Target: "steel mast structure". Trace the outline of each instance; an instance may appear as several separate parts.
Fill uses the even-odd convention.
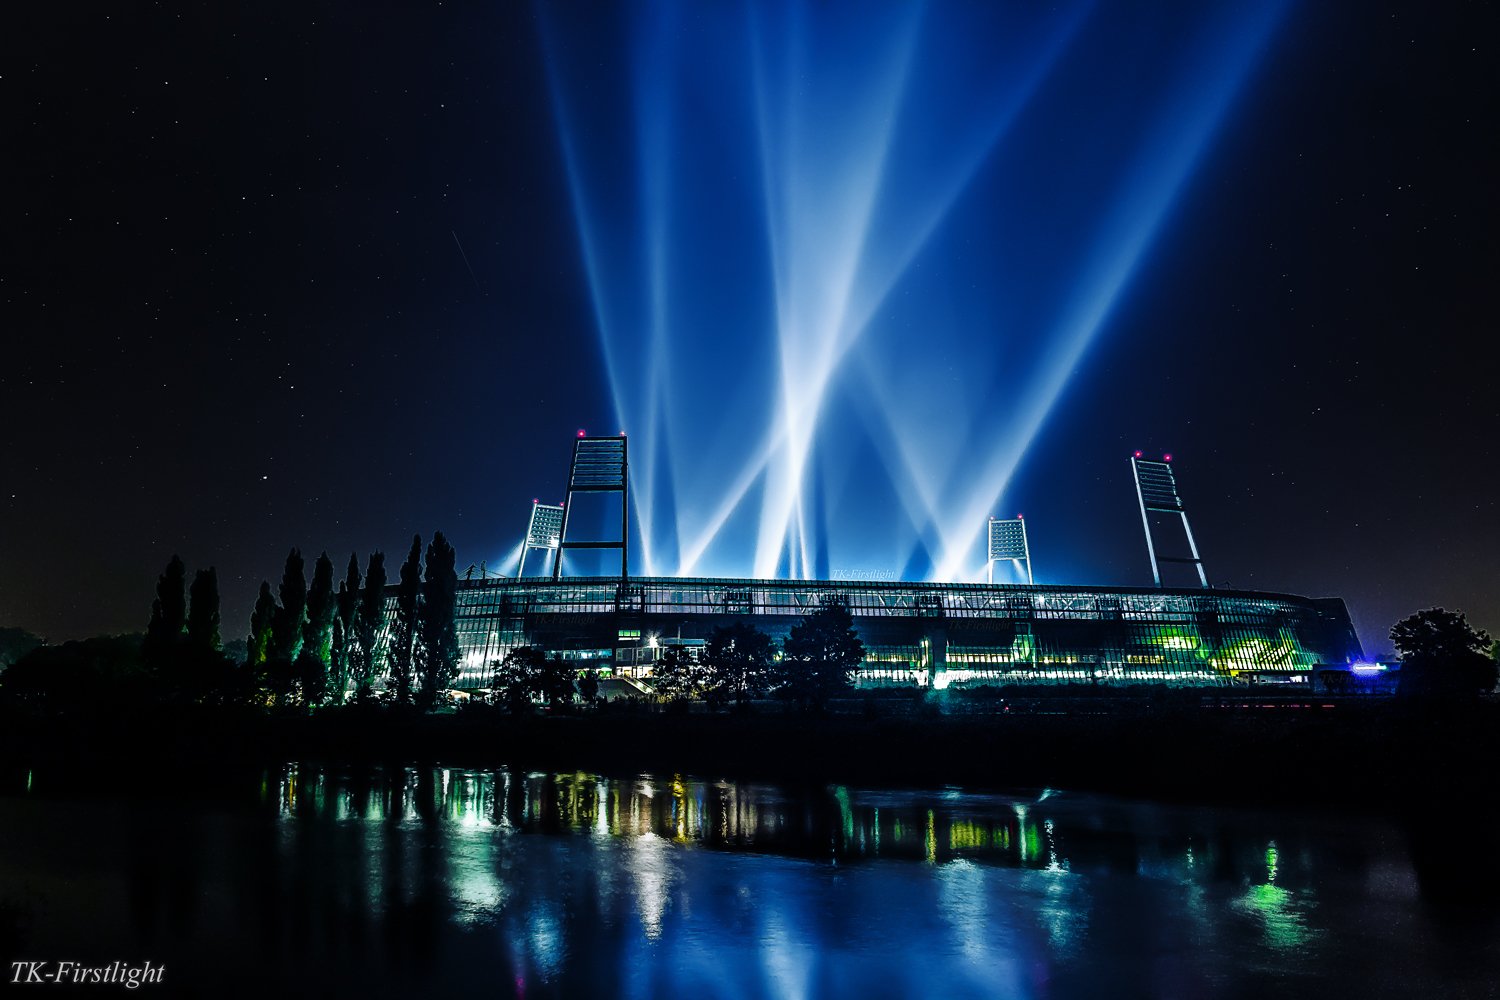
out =
[[[534,499],[526,538],[523,544],[517,577],[524,575],[524,566],[530,550],[536,548],[549,550],[556,549],[560,542],[564,510],[562,505],[542,505]]]
[[[1183,505],[1178,493],[1168,454],[1159,462],[1142,460],[1140,451],[1136,451],[1131,460],[1155,584],[1159,589],[1162,585],[1158,562],[1177,562],[1194,564],[1203,587],[1209,586],[1203,564],[1196,546]],[[1148,511],[1180,515],[1192,558],[1157,556]]]
[[[587,437],[581,430],[576,440],[563,507],[560,533],[552,574],[554,580],[560,579],[561,559],[565,549],[618,549],[621,553],[621,581],[628,580],[628,544],[629,532],[627,443],[623,433],[617,437]],[[567,533],[575,493],[619,493],[622,501],[621,539],[617,541],[569,541]]]
[[[1027,585],[1034,584],[1028,543],[1023,516],[1018,516],[1015,520],[1002,520],[991,517],[988,526],[988,583],[994,583],[994,564],[998,561],[1026,562]]]

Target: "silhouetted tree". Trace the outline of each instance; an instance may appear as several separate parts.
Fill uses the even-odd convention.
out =
[[[142,649],[148,662],[168,655],[180,645],[186,626],[187,609],[185,593],[185,565],[175,553],[165,572],[160,576],[156,589],[157,597],[152,606],[151,617]]]
[[[541,691],[541,680],[547,657],[545,651],[529,646],[523,646],[512,650],[503,659],[494,663],[492,686],[503,694],[503,698],[513,715],[520,715],[528,711],[533,697]]]
[[[776,666],[774,676],[781,696],[819,710],[825,708],[829,698],[851,687],[852,674],[864,660],[865,648],[853,626],[852,616],[845,605],[837,599],[825,598],[818,610],[806,616],[793,628],[784,643],[784,656]]]
[[[308,708],[321,704],[327,693],[327,668],[322,659],[311,652],[305,643],[304,648],[293,665],[292,674],[301,699],[301,704]]]
[[[415,642],[419,627],[421,603],[420,583],[421,573],[421,538],[415,534],[407,560],[400,568],[395,617],[391,624],[388,657],[396,701],[400,704],[410,704],[412,700],[412,683],[416,669],[415,658],[420,652],[420,644]]]
[[[362,580],[358,564],[357,553],[351,552],[345,580],[341,582],[336,596],[337,616],[344,624],[346,631],[352,628],[353,619],[357,609],[360,587]]]
[[[773,657],[773,649],[770,637],[752,626],[742,622],[728,627],[716,626],[704,647],[702,658],[710,672],[707,690],[711,708],[717,708],[720,703],[733,700],[742,707],[766,688]]]
[[[259,671],[272,653],[273,643],[273,626],[277,605],[271,593],[269,581],[263,581],[251,617],[251,629],[247,641],[247,656],[246,665],[253,671]]]
[[[44,645],[34,648],[5,670],[0,685],[0,716],[13,712],[44,717],[66,714],[114,715],[148,705],[160,695],[156,675],[145,666],[141,651],[143,636],[137,634],[72,641],[56,646]]]
[[[333,705],[342,705],[347,697],[349,674],[348,646],[343,618],[335,617],[333,621],[331,645],[331,657],[328,672],[328,697]]]
[[[306,618],[303,628],[302,656],[310,658],[301,671],[306,689],[316,689],[318,696],[307,698],[309,704],[318,704],[328,689],[327,676],[331,660],[332,624],[337,611],[333,586],[333,566],[325,550],[315,563],[312,585],[308,592]]]
[[[709,670],[689,649],[674,644],[666,648],[662,655],[653,666],[650,682],[658,697],[669,702],[683,702],[703,696],[709,679]]]
[[[361,578],[355,553],[351,553],[351,557],[344,581],[340,582],[335,598],[336,613],[330,650],[329,673],[329,689],[334,704],[342,704],[346,696],[353,667],[353,650],[356,645],[354,623],[357,613]]]
[[[577,683],[578,691],[583,704],[591,707],[597,704],[599,695],[600,673],[596,670],[586,670],[580,676]]]
[[[288,555],[279,589],[280,603],[273,617],[272,640],[269,657],[283,660],[288,664],[294,663],[301,651],[307,600],[307,587],[304,572],[304,561],[298,549],[293,548]]]
[[[377,645],[385,623],[385,598],[386,576],[383,553],[378,551],[371,554],[368,560],[365,584],[358,603],[351,646],[351,675],[356,692],[366,692],[370,689],[378,669],[379,651]]]
[[[552,712],[564,712],[571,709],[576,688],[577,669],[575,664],[564,659],[561,652],[554,652],[550,657],[546,657],[539,663],[540,675],[538,681],[539,693],[544,696]]]
[[[191,604],[185,615],[185,632],[172,636],[164,608],[176,603],[158,599],[152,618],[162,631],[146,648],[148,663],[155,672],[161,696],[174,701],[215,702],[235,701],[243,698],[244,678],[236,673],[235,664],[223,654],[220,630],[220,603],[216,571],[212,567],[196,572],[190,590]],[[166,581],[170,590],[174,581]]]
[[[206,570],[201,569],[197,571],[190,589],[191,602],[186,623],[187,639],[193,650],[217,652],[222,649],[220,601],[216,568],[211,566]]]
[[[0,671],[17,662],[34,649],[47,644],[45,638],[18,627],[0,628]]]
[[[1467,622],[1464,614],[1431,608],[1416,613],[1393,626],[1390,633],[1393,644],[1402,657],[1399,691],[1405,695],[1424,697],[1466,699],[1494,690],[1497,679],[1496,661],[1489,656],[1490,638],[1484,631],[1475,631]]]
[[[422,674],[417,703],[425,710],[430,710],[441,693],[452,685],[457,678],[459,666],[459,650],[455,625],[457,580],[455,551],[440,531],[435,533],[426,553],[426,576],[421,617]]]

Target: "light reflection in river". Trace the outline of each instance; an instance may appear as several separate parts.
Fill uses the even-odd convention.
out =
[[[1002,795],[950,789],[902,792],[832,786],[782,787],[659,775],[622,780],[592,774],[412,767],[355,771],[292,764],[260,776],[258,798],[238,809],[0,797],[0,907],[27,914],[28,950],[95,948],[172,961],[187,979],[206,984],[224,966],[245,970],[227,992],[254,994],[278,976],[341,994],[393,995],[417,986],[521,995],[823,997],[952,993],[1012,998],[1117,994],[1224,995],[1350,992],[1350,985],[1465,980],[1439,929],[1428,927],[1401,831],[1371,817],[1177,808],[1064,793]],[[1495,955],[1494,937],[1463,954],[1477,964]]]

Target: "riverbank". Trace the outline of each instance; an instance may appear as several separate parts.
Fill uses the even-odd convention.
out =
[[[0,763],[9,786],[22,774],[134,769],[145,763],[249,768],[290,760],[323,760],[358,764],[415,762],[553,772],[585,771],[613,775],[680,773],[707,779],[836,782],[886,786],[1055,787],[1175,801],[1264,803],[1319,802],[1374,804],[1413,793],[1429,798],[1449,790],[1491,796],[1500,782],[1492,763],[1500,757],[1500,706],[1486,703],[1434,712],[1352,699],[1329,708],[1180,706],[1099,714],[798,714],[778,710],[712,714],[624,711],[554,717],[511,717],[486,706],[450,714],[426,715],[383,708],[349,708],[306,716],[191,710],[125,717],[7,719],[0,738]]]

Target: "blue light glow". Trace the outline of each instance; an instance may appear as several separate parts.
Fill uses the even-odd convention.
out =
[[[596,11],[544,14],[551,81],[573,209],[619,425],[631,429],[631,474],[644,574],[821,577],[895,571],[907,578],[979,580],[985,571],[981,536],[1025,451],[1129,282],[1263,47],[1281,6],[1275,2],[1161,8],[1078,2],[1058,5],[641,5],[621,14],[617,33],[603,29]]]

